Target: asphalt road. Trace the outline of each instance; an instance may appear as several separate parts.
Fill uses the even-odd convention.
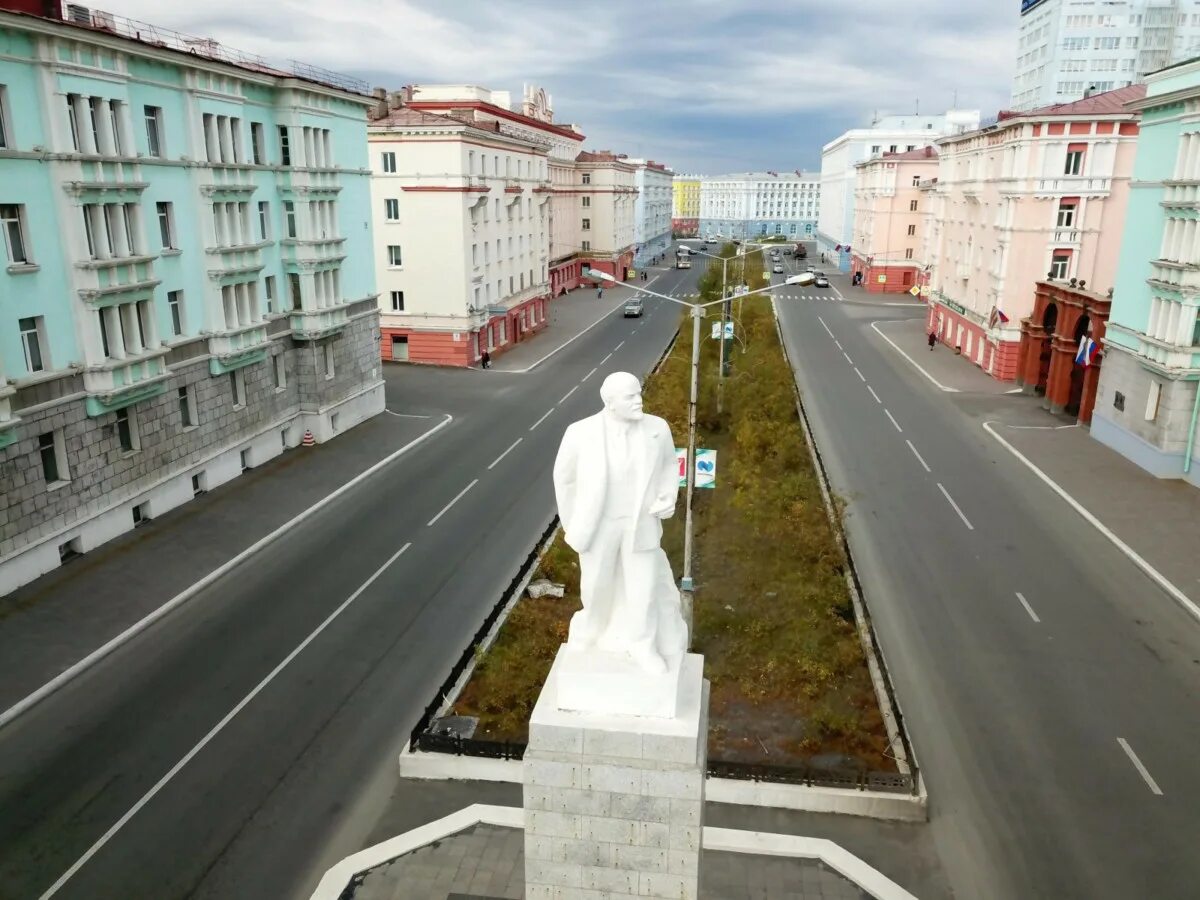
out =
[[[777,308],[811,421],[835,487],[848,501],[848,533],[883,648],[928,786],[934,841],[956,896],[963,898],[1194,898],[1200,894],[1200,856],[1194,850],[1200,830],[1200,628],[1099,534],[982,432],[980,421],[998,416],[996,396],[940,393],[868,328],[873,320],[922,316],[922,310],[832,300],[837,291],[789,287]]]
[[[679,325],[679,307],[651,298],[641,320],[612,315],[531,374],[388,368],[389,390],[409,410],[454,412],[450,426],[265,549],[0,732],[0,898],[30,898],[306,897],[326,867],[361,845],[397,780],[396,758],[415,720],[554,512],[550,468],[565,425],[599,408],[599,384],[610,371],[648,372]],[[665,270],[650,288],[666,293],[689,291],[701,272]]]

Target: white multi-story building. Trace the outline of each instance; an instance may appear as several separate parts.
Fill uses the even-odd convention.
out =
[[[849,130],[823,147],[820,181],[821,206],[817,230],[819,250],[834,257],[842,271],[849,271],[851,264],[851,250],[854,228],[856,168],[861,162],[886,153],[902,153],[930,146],[944,136],[963,133],[980,127],[980,114],[978,110],[952,110],[940,116],[889,116],[879,119],[868,128]]]
[[[1016,70],[1010,107],[1017,112],[1077,100],[1089,92],[1101,93],[1142,81],[1146,74],[1200,54],[1200,5],[1192,0],[1023,0],[1021,6]]]
[[[744,238],[774,235],[782,235],[792,239],[800,239],[813,233],[821,208],[821,187],[818,175],[797,170],[789,173],[768,172],[748,173],[703,178],[700,185],[699,235]]]
[[[579,209],[581,256],[588,266],[608,273],[620,281],[624,281],[633,262],[635,238],[636,167],[625,156],[605,150],[579,153],[575,161],[578,181],[575,187],[579,197]]]
[[[657,255],[667,252],[671,244],[672,228],[673,174],[669,168],[652,160],[628,159],[628,163],[636,166],[635,185],[637,192],[634,214],[635,266],[641,268]]]
[[[372,169],[372,211],[384,357],[392,360],[452,365],[474,365],[485,349],[495,355],[543,327],[547,321],[549,234],[549,145],[534,127],[514,128],[508,120],[456,102],[452,114],[439,114],[413,107],[422,95],[431,103],[476,92],[487,94],[480,102],[507,111],[507,96],[463,86],[410,88],[382,101],[368,130]]]

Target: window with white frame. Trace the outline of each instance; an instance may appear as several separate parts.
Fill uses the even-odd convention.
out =
[[[266,165],[265,133],[262,122],[250,122],[252,161],[255,165]]]
[[[286,365],[286,358],[284,353],[278,353],[272,359],[273,384],[276,391],[281,391],[285,389],[287,384]]]
[[[591,184],[591,173],[583,173],[581,177],[582,184],[589,185]]]
[[[1065,279],[1068,275],[1070,260],[1070,254],[1053,253],[1050,269],[1050,277],[1057,279]]]
[[[232,403],[235,409],[243,408],[246,404],[246,396],[244,370],[238,369],[229,373],[229,380]]]
[[[196,414],[194,393],[192,386],[184,386],[177,389],[177,402],[180,415],[181,427],[185,429],[196,427],[199,421]]]
[[[236,330],[245,328],[261,321],[259,310],[256,281],[221,286],[222,311],[224,318],[224,330]]]
[[[260,241],[267,241],[270,236],[269,217],[270,219],[269,201],[259,201],[257,205],[258,217],[259,235]]]
[[[174,230],[173,204],[169,202],[156,202],[156,209],[157,217],[160,230],[161,243],[162,249],[177,249],[174,240]]]
[[[29,373],[41,372],[48,368],[48,363],[43,350],[46,345],[44,317],[39,316],[18,319],[18,324],[26,368]]]
[[[385,217],[386,221],[393,222],[399,221],[399,203],[398,199],[388,197],[385,201]]]
[[[9,104],[6,84],[0,84],[0,149],[11,149],[13,145],[11,137],[11,124],[8,117]]]
[[[1162,387],[1162,383],[1154,379],[1150,379],[1147,401],[1144,416],[1145,421],[1154,421],[1157,417],[1161,399]]]
[[[140,355],[144,350],[157,348],[159,344],[151,300],[143,300],[110,305],[96,311],[102,351],[106,359],[119,360]]]
[[[392,311],[404,311],[405,306],[404,299],[404,291],[390,291],[391,307]]]
[[[382,171],[385,173],[396,173],[396,154],[391,151],[386,151],[381,154]]]
[[[335,377],[334,358],[334,347],[332,343],[327,343],[323,346],[324,376],[328,381]]]
[[[291,307],[293,311],[299,311],[303,309],[303,298],[301,281],[299,273],[287,272],[289,294],[289,298],[291,302]]]
[[[387,248],[388,263],[389,267],[398,268],[402,266],[402,254],[400,245],[388,245]]]
[[[137,413],[133,407],[127,407],[116,412],[115,420],[118,440],[121,450],[126,453],[137,452],[141,447]]]
[[[140,243],[137,224],[139,212],[137,204],[106,203],[100,204],[92,203],[82,205],[85,234],[90,257],[94,259],[124,258],[138,255]]]
[[[147,140],[147,152],[150,157],[163,157],[162,108],[155,106],[145,105],[143,109]]]
[[[1072,149],[1066,155],[1064,170],[1064,175],[1078,175],[1082,172],[1084,153],[1083,149]]]
[[[581,206],[584,208],[589,208],[591,205],[591,196],[583,196],[581,199]]]
[[[581,249],[585,251],[590,251],[591,248],[590,241],[584,239],[581,243]]]
[[[249,204],[245,202],[213,202],[214,232],[216,246],[222,247],[247,245],[254,242],[251,236],[249,213]]]
[[[1057,228],[1071,228],[1074,223],[1076,211],[1076,207],[1074,203],[1061,203],[1057,213]]]
[[[38,446],[41,463],[43,478],[49,488],[56,487],[70,480],[64,433],[63,428],[57,428],[49,432],[43,433],[38,437]]]
[[[581,229],[586,231],[591,229],[591,222],[590,218],[583,218],[582,220]]]
[[[0,204],[0,226],[3,230],[9,265],[17,266],[30,265],[32,262],[26,237],[25,216],[24,204]]]
[[[185,321],[184,317],[185,313],[183,305],[183,292],[180,290],[167,291],[167,300],[173,336],[180,336],[184,333]]]
[[[280,161],[282,166],[291,166],[290,141],[289,130],[287,126],[281,125],[278,128],[280,155]]]
[[[285,229],[288,238],[296,239],[298,235],[296,214],[294,201],[286,200],[282,202],[285,219]]]
[[[276,280],[274,275],[269,275],[264,277],[264,291],[267,313],[270,314],[275,312],[275,290]]]

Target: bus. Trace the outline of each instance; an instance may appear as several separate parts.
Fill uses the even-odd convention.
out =
[[[691,268],[691,258],[689,249],[686,247],[681,247],[677,252],[675,268],[680,269],[686,269]]]

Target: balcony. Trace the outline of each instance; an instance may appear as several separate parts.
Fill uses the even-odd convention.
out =
[[[1186,264],[1164,259],[1159,259],[1151,261],[1151,275],[1148,281],[1152,286],[1175,292],[1187,292],[1191,293],[1200,291],[1200,267],[1193,264]]]
[[[321,309],[301,310],[293,310],[290,314],[290,323],[294,339],[301,341],[314,341],[338,333],[345,328],[349,320],[348,312],[350,303],[343,303]]]
[[[321,263],[331,261],[343,261],[346,257],[343,248],[346,239],[342,237],[330,237],[332,238],[308,239],[286,238],[280,241],[283,261],[295,263],[299,265]]]
[[[1065,175],[1054,177],[1035,178],[1032,190],[1020,190],[1019,193],[1030,193],[1038,197],[1053,197],[1071,195],[1090,197],[1106,197],[1111,191],[1111,178],[1079,175]]]
[[[210,335],[208,339],[208,345],[211,356],[209,364],[210,374],[216,375],[224,374],[242,367],[265,360],[271,343],[267,330],[268,323],[263,321],[238,328]]]
[[[1053,231],[1053,242],[1056,246],[1063,247],[1078,247],[1080,243],[1082,232],[1074,228],[1060,228]]]
[[[112,412],[165,392],[166,380],[170,374],[164,362],[169,348],[158,348],[122,358],[111,358],[98,365],[88,367],[84,371],[84,386],[87,393],[85,407],[89,416],[97,416]]]

